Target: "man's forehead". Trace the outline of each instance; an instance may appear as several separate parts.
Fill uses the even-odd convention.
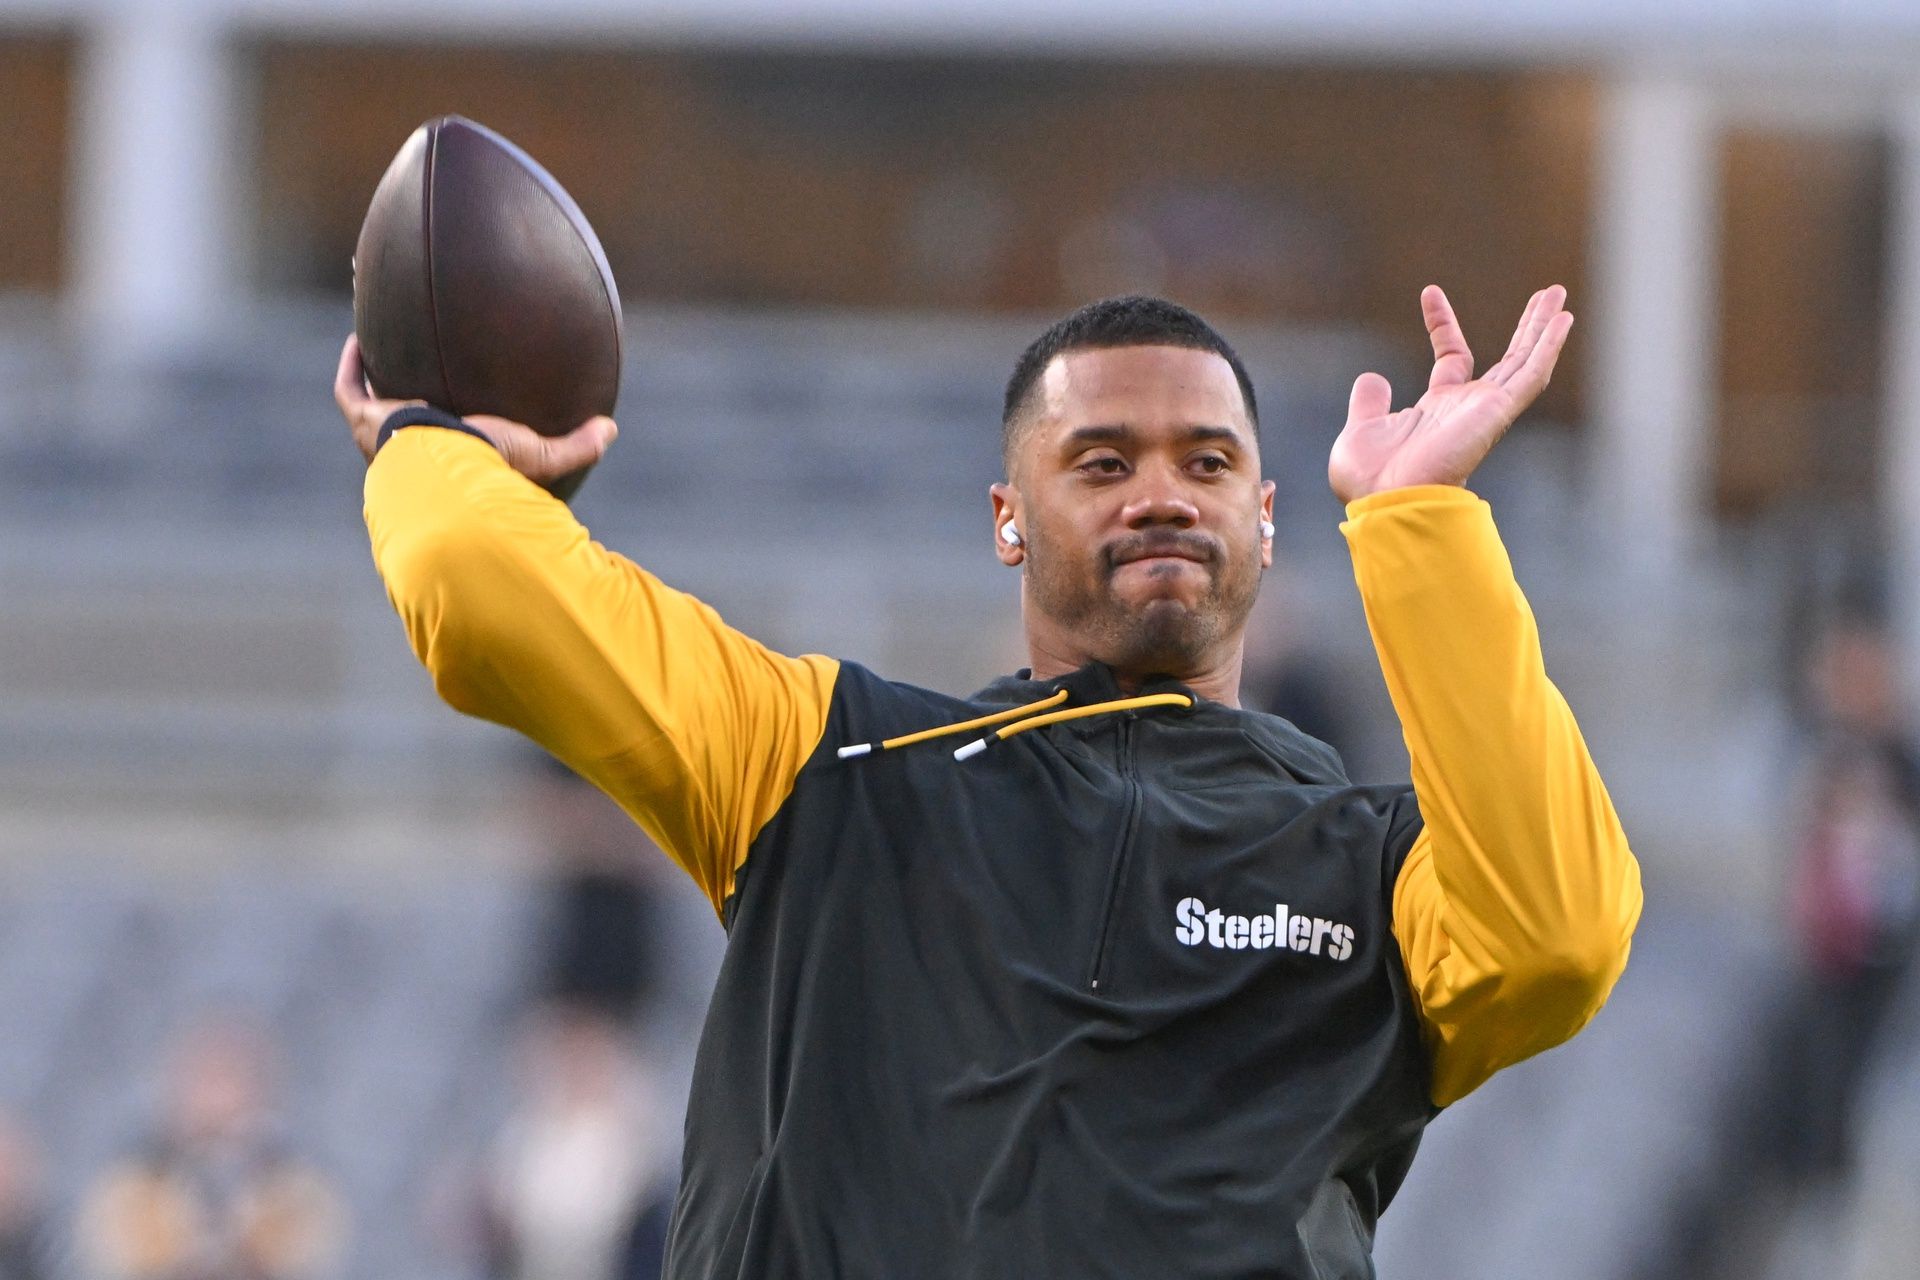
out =
[[[1123,425],[1143,430],[1159,427],[1229,426],[1251,438],[1252,432],[1237,379],[1230,364],[1215,352],[1174,346],[1129,346],[1068,351],[1055,358],[1041,374],[1036,418],[1043,427],[1066,431],[1086,424]]]

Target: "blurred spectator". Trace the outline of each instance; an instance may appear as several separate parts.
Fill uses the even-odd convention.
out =
[[[670,1135],[674,1123],[622,1029],[601,1011],[557,1004],[534,1015],[524,1042],[520,1094],[488,1160],[482,1192],[487,1275],[494,1280],[657,1280],[661,1272],[671,1198]]]
[[[1779,986],[1771,1025],[1756,1028],[1753,1051],[1708,1144],[1708,1171],[1688,1194],[1677,1196],[1636,1277],[1712,1280],[1808,1274],[1809,1259],[1839,1254],[1855,1146],[1852,1127],[1882,1031],[1920,935],[1920,763],[1899,682],[1897,652],[1871,595],[1850,594],[1804,644],[1794,686],[1805,750],[1796,820],[1789,824],[1790,856],[1785,907],[1791,971]]]
[[[1785,1169],[1799,1181],[1834,1179],[1850,1172],[1849,1120],[1883,1021],[1915,950],[1920,920],[1920,761],[1898,687],[1896,651],[1888,633],[1868,616],[1849,616],[1830,627],[1814,646],[1808,670],[1814,749],[1790,881],[1788,908],[1804,975],[1803,1003],[1792,1034],[1793,1088],[1785,1116]]]
[[[344,1216],[340,1200],[317,1171],[297,1157],[281,1134],[272,1111],[269,1046],[260,1029],[236,1019],[210,1019],[190,1029],[177,1047],[169,1075],[164,1114],[154,1132],[130,1156],[106,1173],[90,1192],[82,1215],[80,1245],[95,1274],[127,1280],[297,1280],[330,1274],[343,1240]]]
[[[0,1280],[42,1280],[52,1274],[48,1263],[46,1222],[41,1196],[39,1151],[15,1118],[0,1113]]]
[[[656,890],[669,863],[648,838],[608,797],[565,766],[542,753],[530,812],[534,840],[552,856],[548,877],[550,901],[542,996],[603,1011],[620,1022],[630,1022],[652,990],[654,975],[652,941],[657,923]]]
[[[656,984],[655,938],[661,923],[660,890],[673,871],[668,860],[609,797],[543,752],[529,770],[528,839],[541,856],[546,907],[538,947],[536,1000],[519,1047],[519,1083],[509,1116],[490,1148],[476,1160],[470,1153],[450,1163],[426,1198],[429,1226],[454,1256],[476,1264],[492,1280],[658,1280],[672,1195],[673,1124],[628,1039]]]

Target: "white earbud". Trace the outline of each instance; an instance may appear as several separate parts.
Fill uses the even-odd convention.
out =
[[[1008,521],[1000,528],[1000,536],[1003,542],[1010,546],[1019,546],[1023,544],[1023,539],[1012,521]]]
[[[1269,539],[1273,537],[1275,533],[1275,525],[1269,520],[1262,518],[1259,524],[1260,533],[1263,539]]]

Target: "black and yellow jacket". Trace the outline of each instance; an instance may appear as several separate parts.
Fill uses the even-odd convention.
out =
[[[1413,787],[1353,785],[1330,750],[1277,718],[1197,699],[1171,683],[1126,698],[1098,664],[1053,680],[1008,677],[966,700],[899,684],[822,656],[785,657],[728,628],[711,609],[593,542],[565,506],[516,475],[483,440],[419,426],[396,433],[369,469],[365,507],[375,558],[415,649],[449,704],[525,732],[611,794],[700,885],[731,933],[695,1070],[667,1273],[676,1280],[997,1277],[1369,1277],[1372,1234],[1431,1116],[1502,1067],[1563,1041],[1596,1013],[1623,967],[1641,900],[1637,867],[1568,709],[1544,673],[1536,631],[1484,502],[1454,487],[1396,490],[1353,503],[1345,526],[1367,615],[1412,760]]]

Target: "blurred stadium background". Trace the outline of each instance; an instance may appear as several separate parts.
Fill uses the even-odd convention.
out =
[[[722,940],[700,901],[505,736],[437,705],[372,572],[358,515],[360,464],[329,401],[360,214],[389,156],[417,122],[457,110],[518,140],[572,190],[602,235],[629,308],[622,441],[575,504],[595,532],[776,646],[829,652],[957,692],[1020,664],[1013,581],[988,554],[998,390],[1019,347],[1058,312],[1112,291],[1161,291],[1210,315],[1243,350],[1259,384],[1283,551],[1254,635],[1254,694],[1335,740],[1366,776],[1406,769],[1351,586],[1323,464],[1355,372],[1378,367],[1408,394],[1426,373],[1417,290],[1443,282],[1488,359],[1533,287],[1564,281],[1582,320],[1553,388],[1482,475],[1541,621],[1551,670],[1581,717],[1644,863],[1651,907],[1614,1005],[1578,1042],[1501,1077],[1439,1121],[1378,1242],[1386,1280],[1920,1275],[1920,997],[1908,980],[1920,823],[1903,689],[1920,666],[1920,12],[1904,0],[1202,3],[806,0],[351,0],[0,0],[0,1277],[640,1277],[672,1170],[692,1041]]]

